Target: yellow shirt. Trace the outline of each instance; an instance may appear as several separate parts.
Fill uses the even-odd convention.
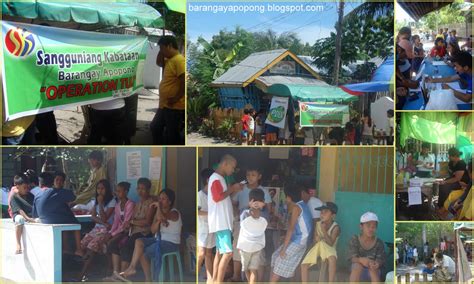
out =
[[[182,54],[178,54],[173,57],[165,61],[164,74],[159,87],[159,109],[166,108],[180,110],[185,110],[185,96],[181,97],[179,101],[174,104],[170,106],[168,103],[168,99],[177,95],[180,89],[180,82],[179,77],[185,73],[185,58]]]

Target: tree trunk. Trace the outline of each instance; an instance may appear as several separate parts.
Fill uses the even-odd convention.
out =
[[[337,21],[336,26],[335,57],[334,66],[333,79],[333,83],[334,85],[338,85],[339,81],[339,74],[341,62],[341,55],[342,33],[342,24],[344,13],[344,1],[341,0],[339,3],[338,12],[338,23]]]

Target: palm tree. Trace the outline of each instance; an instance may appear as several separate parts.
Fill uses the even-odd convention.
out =
[[[344,10],[344,1],[340,1],[339,3],[338,12],[338,21],[336,24],[336,30],[335,51],[335,55],[333,79],[333,83],[334,85],[338,85],[339,79],[339,73],[341,58],[342,33],[342,29]]]

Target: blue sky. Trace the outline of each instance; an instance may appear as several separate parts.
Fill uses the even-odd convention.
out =
[[[292,31],[298,34],[301,40],[313,44],[317,39],[329,36],[330,32],[335,32],[334,26],[337,19],[337,2],[318,2],[314,1],[300,2],[269,2],[265,1],[253,2],[207,2],[188,0],[187,23],[187,32],[188,40],[195,42],[198,36],[202,36],[207,40],[209,40],[222,29],[233,31],[237,25],[251,32],[265,31],[270,28],[279,34],[283,32]],[[346,2],[344,14],[348,13],[362,3],[360,2]],[[283,12],[269,10],[273,8],[300,9],[301,4],[304,9],[313,9],[314,11],[289,11]],[[251,11],[224,12],[223,9],[231,9],[235,7],[240,10],[246,9]],[[207,7],[214,9],[222,9],[216,12],[203,11]]]

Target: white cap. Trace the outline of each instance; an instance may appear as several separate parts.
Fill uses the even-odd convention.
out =
[[[367,212],[363,214],[360,219],[360,223],[364,223],[368,222],[373,221],[379,222],[378,218],[376,214],[372,212]]]

